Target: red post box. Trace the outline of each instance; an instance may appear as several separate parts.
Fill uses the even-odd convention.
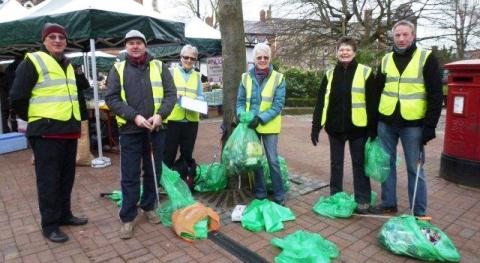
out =
[[[461,184],[480,188],[480,59],[474,60],[465,60],[451,63],[444,66],[449,70],[448,83],[448,92],[446,122],[445,129],[444,146],[441,158],[440,176],[448,180]]]

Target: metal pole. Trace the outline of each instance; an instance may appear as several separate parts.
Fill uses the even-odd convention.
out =
[[[94,39],[90,39],[91,62],[92,68],[92,75],[94,90],[95,113],[96,125],[97,142],[99,158],[92,160],[92,167],[97,168],[105,167],[111,165],[111,162],[109,158],[103,156],[101,136],[100,116],[99,107],[98,85],[97,78],[97,74],[95,54],[95,43]]]

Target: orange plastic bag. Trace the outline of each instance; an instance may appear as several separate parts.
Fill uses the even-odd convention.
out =
[[[198,222],[208,217],[208,231],[214,231],[220,228],[219,216],[213,209],[206,207],[198,202],[196,203],[181,209],[179,209],[173,213],[172,218],[172,227],[175,233],[180,237],[185,240],[189,242],[193,242],[193,240],[185,236],[195,236],[194,225]]]

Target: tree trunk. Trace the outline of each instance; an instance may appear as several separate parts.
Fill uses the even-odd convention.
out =
[[[242,4],[241,0],[219,0],[219,17],[222,47],[223,65],[223,119],[224,135],[221,141],[225,142],[228,138],[233,130],[232,125],[235,116],[236,98],[239,84],[241,79],[241,75],[246,69],[246,60],[243,19]]]

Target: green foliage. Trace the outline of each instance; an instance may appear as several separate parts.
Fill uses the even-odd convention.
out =
[[[284,74],[287,85],[286,90],[286,99],[295,98],[316,98],[318,90],[322,81],[323,73],[318,71],[312,70],[305,70],[298,68],[285,68],[279,70]]]
[[[362,48],[359,48],[356,53],[356,57],[355,58],[357,62],[371,67],[375,70],[380,64],[381,60],[385,53],[385,51],[373,50],[366,47]]]

